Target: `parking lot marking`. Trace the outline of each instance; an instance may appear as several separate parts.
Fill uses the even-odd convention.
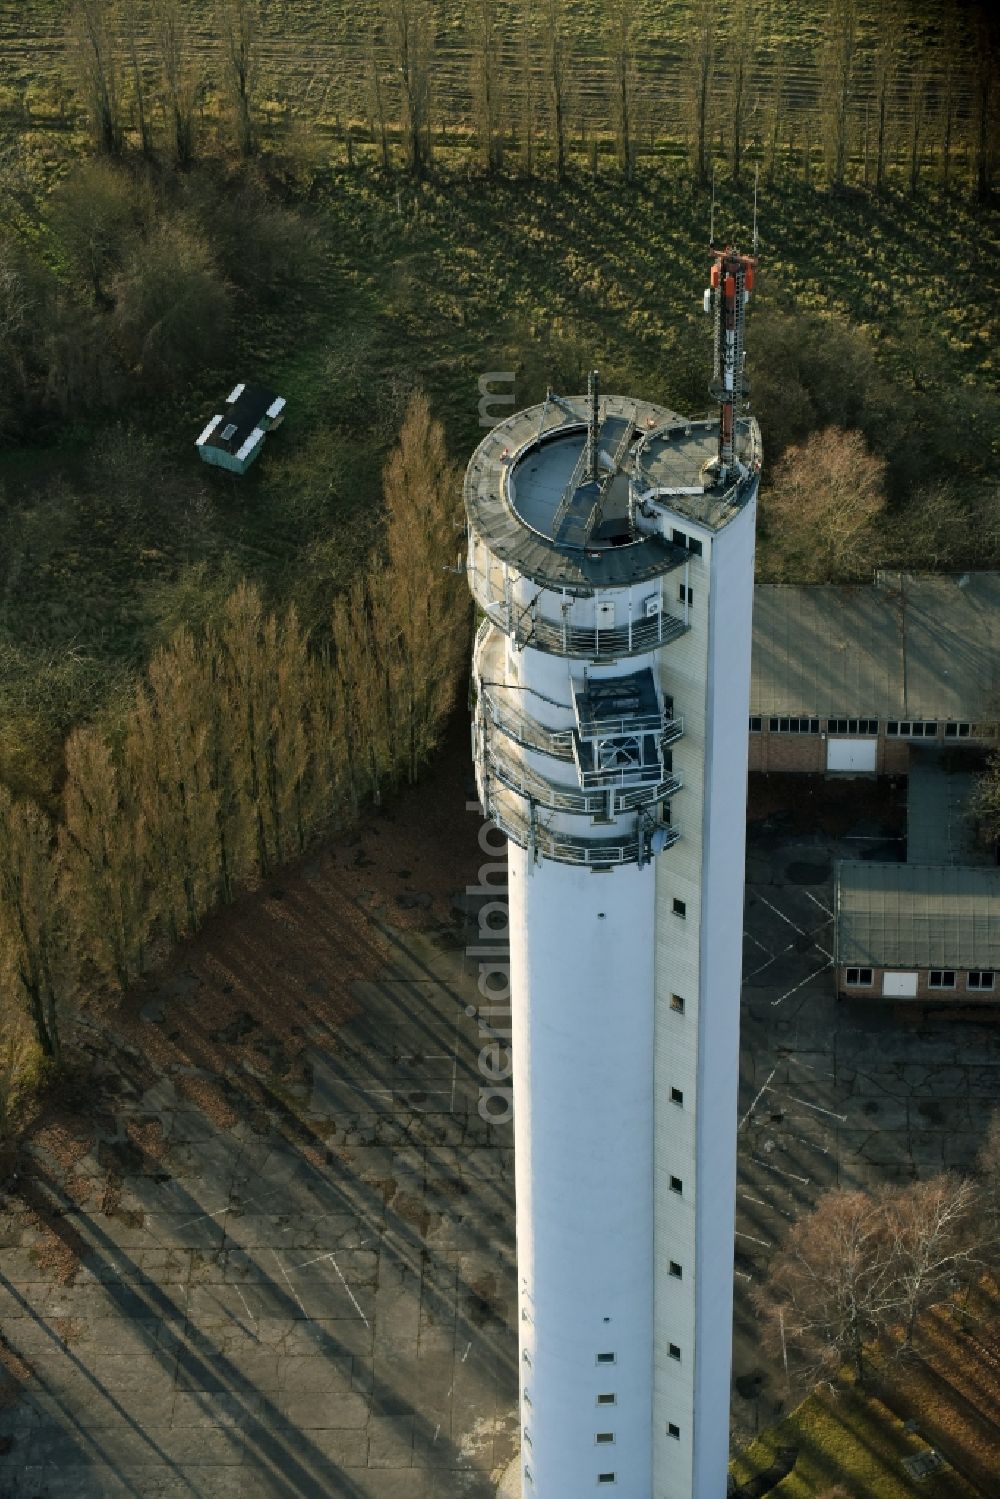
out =
[[[337,1263],[335,1256],[331,1253],[329,1257],[338,1276],[347,1294],[367,1329],[370,1325],[368,1320],[349,1287]]]
[[[300,1297],[293,1286],[276,1250],[271,1251],[293,1298],[299,1306],[304,1316],[307,1320],[312,1320],[309,1316]]]
[[[791,1095],[789,1095],[791,1100],[804,1106],[810,1109],[836,1119],[844,1123],[848,1123],[848,1116],[837,1113]]]
[[[766,1248],[773,1247],[772,1243],[761,1239],[741,1231],[737,1230],[734,1237],[742,1238]]]
[[[796,1181],[803,1185],[808,1185],[811,1180],[783,1170],[766,1161],[751,1155],[751,1160],[755,1163],[775,1173]]]
[[[823,973],[832,966],[832,958],[820,969],[809,974],[791,989],[774,1001],[771,1002],[771,1007],[775,1007],[779,1005],[813,979]]]
[[[738,1130],[742,1128],[749,1118],[760,1099],[766,1091],[777,1070],[777,1065],[772,1070],[764,1084],[760,1089],[743,1118],[738,1125]]]
[[[832,910],[808,891],[804,890],[803,892],[806,896],[809,899],[822,910],[832,919],[833,915]]]
[[[744,929],[743,936],[771,958],[774,956],[766,946],[756,938],[753,934]]]
[[[757,898],[766,906],[801,935],[808,935],[806,932],[762,895],[757,894]]]

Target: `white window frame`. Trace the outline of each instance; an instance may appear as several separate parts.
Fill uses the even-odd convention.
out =
[[[956,988],[957,976],[955,970],[928,970],[928,977],[927,986],[929,990],[953,992]],[[933,977],[937,973],[939,981],[935,983]],[[944,982],[948,977],[951,982]]]
[[[846,968],[845,981],[845,987],[852,988],[868,988],[873,986],[874,980],[874,969],[870,967],[852,965]],[[867,979],[861,978],[864,973],[868,975]],[[852,979],[851,974],[859,975]]]

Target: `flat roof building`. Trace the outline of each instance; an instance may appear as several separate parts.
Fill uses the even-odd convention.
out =
[[[959,575],[918,575],[882,571],[873,583],[861,585],[759,585],[755,588],[749,762],[751,771],[781,771],[907,774],[911,746],[932,743],[944,746],[992,738],[1000,718],[1000,573],[986,571]]]

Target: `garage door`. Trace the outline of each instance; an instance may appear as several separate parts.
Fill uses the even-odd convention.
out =
[[[851,738],[829,737],[827,741],[827,771],[834,771],[864,773],[874,773],[876,769],[877,738]]]
[[[884,972],[882,991],[884,997],[915,997],[917,993],[917,984],[918,976],[916,972]]]

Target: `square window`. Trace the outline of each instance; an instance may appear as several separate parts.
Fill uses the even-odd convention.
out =
[[[684,548],[686,548],[688,539],[684,532],[676,528],[672,529],[672,541],[674,545]]]
[[[873,969],[869,967],[848,967],[846,971],[846,986],[851,987],[870,987],[873,982]]]
[[[595,1442],[599,1444],[609,1444],[614,1443],[615,1437],[613,1432],[599,1432],[595,1434]]]
[[[758,733],[762,732],[762,718],[759,716],[750,716],[749,721],[749,732],[754,733]]]
[[[685,1001],[682,996],[675,994],[671,994],[670,1006],[673,1011],[677,1013],[683,1014],[685,1010]]]
[[[683,1190],[683,1181],[678,1177],[671,1175],[670,1178],[670,1189],[678,1194],[682,1194]]]
[[[682,918],[686,917],[686,902],[677,898],[673,898],[672,907],[673,913]]]
[[[596,1403],[601,1406],[617,1405],[617,1397],[615,1393],[601,1393],[598,1394]]]
[[[776,717],[772,717],[768,719],[769,725],[769,732],[779,732],[780,720]]]
[[[930,970],[928,981],[928,987],[932,989],[955,989],[955,972],[950,970]]]
[[[679,1426],[671,1422],[667,1427],[668,1435],[672,1438],[679,1439],[680,1433]]]
[[[681,1279],[683,1275],[683,1270],[681,1265],[677,1262],[671,1260],[669,1263],[669,1273],[671,1277]]]
[[[703,544],[701,539],[689,535],[687,540],[688,550],[692,555],[701,556],[703,553]]]
[[[679,1106],[683,1106],[684,1096],[682,1090],[675,1087],[671,1087],[670,1094],[671,1102]]]
[[[596,1361],[598,1365],[616,1364],[616,1354],[613,1352],[605,1352],[603,1353],[598,1353],[596,1357]]]
[[[668,1346],[669,1356],[675,1360],[680,1361],[681,1355],[681,1351],[679,1346],[671,1342]]]
[[[899,735],[900,730],[900,722],[891,720],[887,722],[887,734],[893,736]]]

